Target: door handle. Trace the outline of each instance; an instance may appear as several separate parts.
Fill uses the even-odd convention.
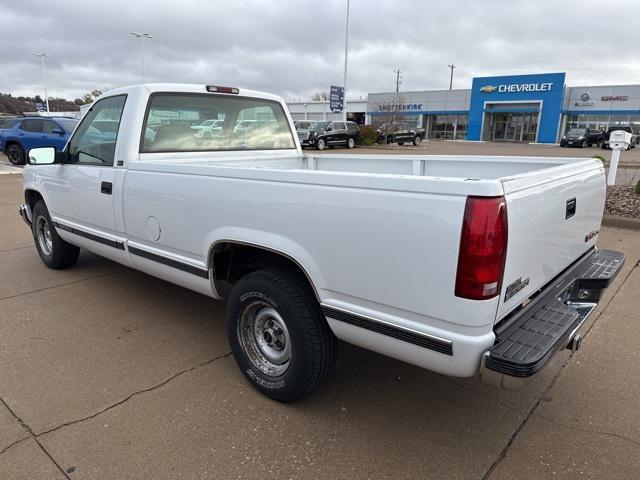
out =
[[[112,183],[110,182],[102,182],[101,185],[101,193],[104,194],[111,195],[112,193]]]
[[[568,200],[566,203],[566,212],[565,219],[568,219],[574,216],[576,212],[576,199],[575,198]]]

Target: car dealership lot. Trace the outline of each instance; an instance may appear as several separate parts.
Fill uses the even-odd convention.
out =
[[[67,271],[50,271],[40,263],[28,230],[16,214],[21,198],[21,175],[0,175],[0,442],[0,478],[334,478],[573,478],[581,477],[634,478],[640,459],[640,379],[635,373],[640,366],[637,350],[640,276],[640,234],[628,230],[602,229],[600,247],[625,251],[627,263],[584,330],[589,330],[581,351],[572,357],[565,351],[525,389],[511,393],[468,379],[451,379],[341,343],[336,370],[316,394],[300,404],[280,405],[258,394],[246,383],[229,354],[224,331],[223,304],[84,252],[77,266]],[[387,147],[357,150],[362,153],[404,153],[580,156],[598,153],[608,159],[610,151],[526,145],[428,141],[424,147]],[[640,158],[633,150],[623,154],[623,159]]]

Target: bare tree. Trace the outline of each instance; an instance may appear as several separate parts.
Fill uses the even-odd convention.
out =
[[[316,92],[310,97],[311,101],[328,101],[329,99],[329,94],[326,92]]]
[[[385,137],[394,130],[396,124],[400,122],[402,118],[401,112],[405,111],[405,106],[407,101],[405,97],[398,93],[396,93],[390,98],[381,102],[373,103],[379,115],[376,115],[377,119],[380,124],[378,128],[380,132],[381,136]]]

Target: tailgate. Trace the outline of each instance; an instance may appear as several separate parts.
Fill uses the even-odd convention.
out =
[[[597,160],[586,160],[503,179],[508,218],[508,245],[497,320],[503,317],[555,277],[594,245],[597,240],[603,214],[606,190],[603,165]]]

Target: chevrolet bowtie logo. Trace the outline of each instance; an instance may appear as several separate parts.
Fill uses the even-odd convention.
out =
[[[487,85],[480,88],[480,91],[486,93],[491,93],[497,90],[497,86]]]

